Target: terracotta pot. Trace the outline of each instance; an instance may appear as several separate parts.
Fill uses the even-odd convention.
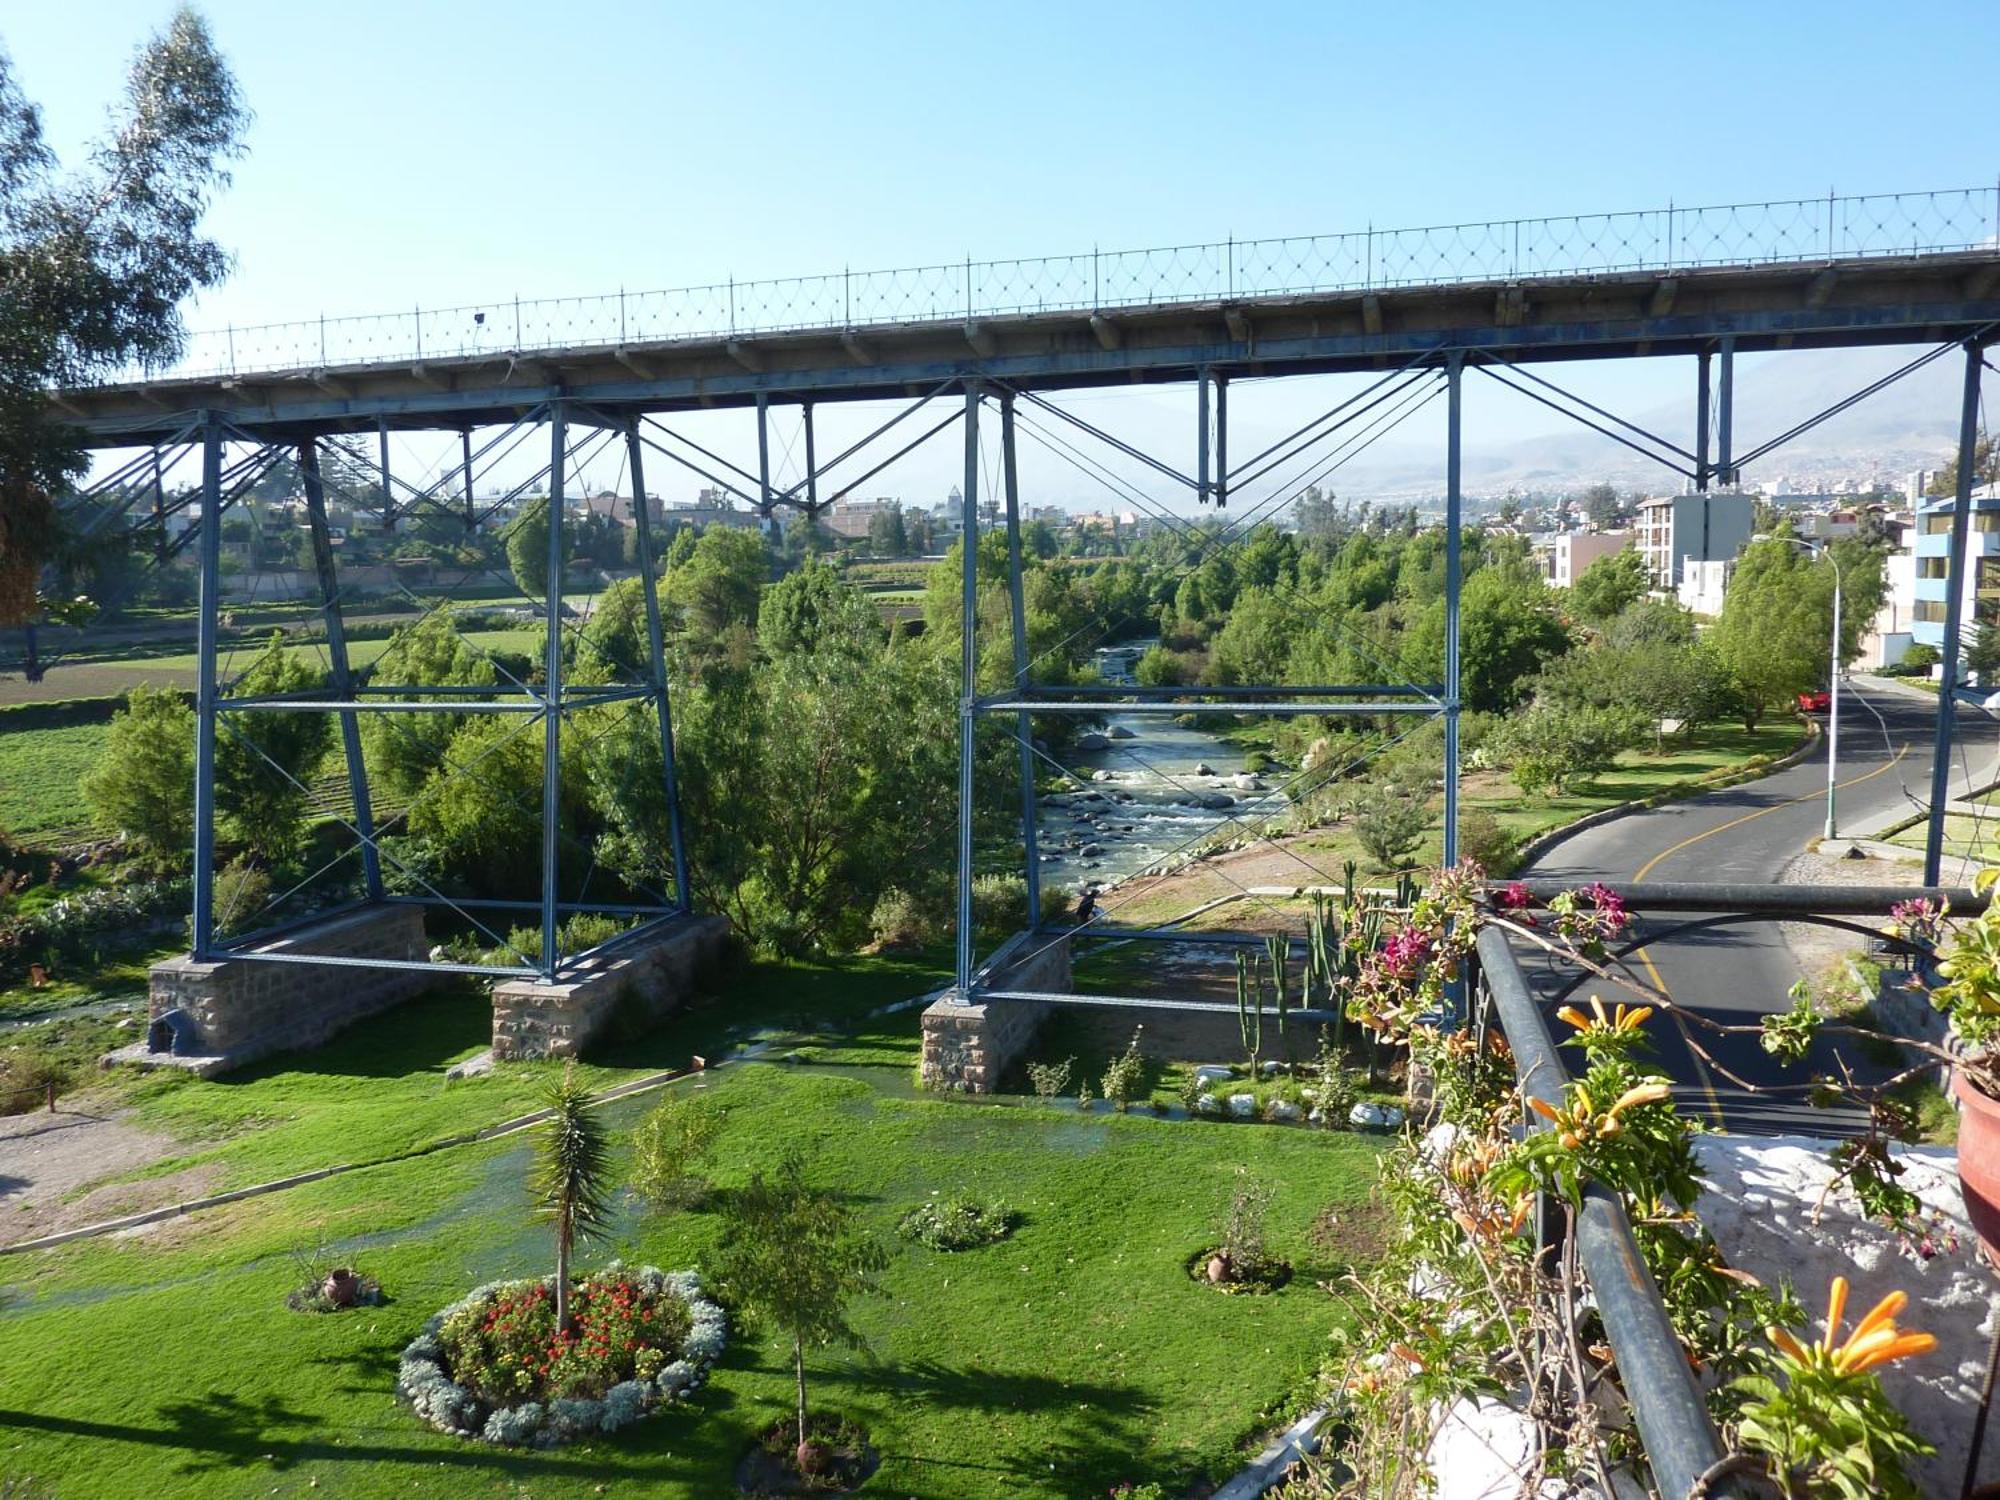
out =
[[[337,1308],[352,1307],[358,1299],[360,1288],[360,1279],[351,1269],[337,1268],[326,1277],[322,1285],[322,1294],[330,1304]]]
[[[827,1468],[831,1453],[824,1444],[810,1439],[797,1445],[794,1456],[800,1473],[809,1477],[818,1476]]]
[[[1990,1260],[2000,1268],[2000,1101],[1985,1094],[1968,1081],[1963,1071],[1954,1069],[1953,1092],[1961,1107],[1957,1146],[1959,1176],[1968,1216]]]
[[[1217,1254],[1210,1259],[1206,1268],[1206,1275],[1211,1284],[1221,1284],[1229,1280],[1231,1271],[1229,1258],[1225,1255]]]

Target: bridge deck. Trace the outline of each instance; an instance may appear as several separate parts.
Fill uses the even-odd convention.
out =
[[[617,413],[743,406],[756,403],[904,398],[973,376],[1040,390],[1193,379],[1205,368],[1236,377],[1387,369],[1457,349],[1482,349],[1519,362],[1697,353],[1728,336],[1739,351],[1939,342],[2000,325],[2000,248],[1902,257],[1464,283],[1015,315],[454,357],[114,384],[59,393],[57,405],[99,447],[172,439],[197,412],[214,411],[249,433],[271,440],[366,428],[445,429],[510,422],[551,399],[566,398]]]

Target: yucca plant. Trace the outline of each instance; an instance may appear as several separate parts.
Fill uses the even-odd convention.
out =
[[[594,1111],[589,1090],[576,1078],[573,1063],[545,1089],[544,1102],[551,1115],[542,1138],[533,1188],[538,1216],[554,1224],[556,1237],[555,1311],[558,1330],[570,1331],[570,1260],[577,1238],[599,1235],[606,1226],[609,1206],[609,1162],[606,1138]]]

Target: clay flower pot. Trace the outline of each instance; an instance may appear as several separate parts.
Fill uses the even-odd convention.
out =
[[[1981,1091],[1968,1078],[1963,1069],[1954,1069],[1952,1090],[1961,1107],[1958,1141],[1958,1168],[1967,1214],[1990,1261],[2000,1268],[2000,1102]]]
[[[322,1284],[321,1291],[327,1302],[336,1308],[351,1308],[357,1301],[360,1290],[360,1277],[349,1268],[337,1268],[328,1274]]]
[[[1206,1275],[1211,1284],[1222,1284],[1230,1279],[1231,1270],[1229,1258],[1222,1254],[1217,1254],[1207,1262]]]
[[[818,1441],[809,1439],[797,1445],[795,1452],[795,1458],[800,1474],[810,1477],[818,1476],[827,1468],[831,1455],[827,1447]]]

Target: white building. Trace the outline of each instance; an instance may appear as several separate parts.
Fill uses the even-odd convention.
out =
[[[1754,504],[1751,496],[1735,493],[1694,493],[1641,501],[1637,514],[1637,543],[1657,590],[1677,595],[1692,563],[1731,562],[1752,536]]]
[[[1633,532],[1621,530],[1602,532],[1569,531],[1535,539],[1534,549],[1541,561],[1544,579],[1551,587],[1568,588],[1595,562],[1624,550],[1633,542]]]

